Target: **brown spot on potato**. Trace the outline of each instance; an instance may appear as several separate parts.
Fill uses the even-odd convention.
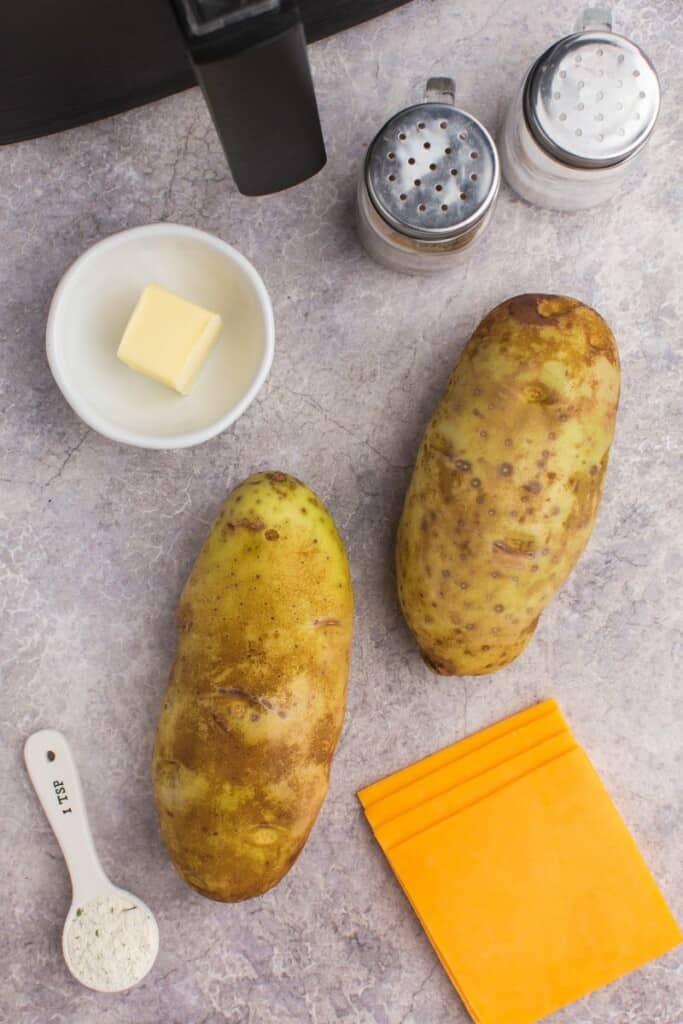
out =
[[[536,544],[533,537],[519,536],[510,536],[500,540],[494,540],[492,546],[495,551],[508,555],[530,557],[534,557],[536,548]]]
[[[452,675],[452,669],[450,664],[439,661],[437,659],[421,650],[420,653],[423,660],[427,666],[429,668],[437,674],[446,675]]]
[[[210,712],[210,717],[216,727],[221,731],[226,734],[230,735],[230,729],[223,716],[218,714],[214,712]]]
[[[264,534],[265,538],[269,541],[274,541],[279,539],[279,533],[276,529],[270,528]]]
[[[541,313],[541,300],[545,297],[538,294],[523,294],[511,299],[507,304],[507,311],[510,318],[524,325],[545,326],[558,323],[557,318],[549,312]]]
[[[540,381],[534,381],[524,388],[522,393],[524,398],[529,404],[552,405],[556,403],[559,399],[558,393]]]
[[[534,479],[534,480],[529,481],[523,485],[524,489],[529,492],[533,494],[538,494],[541,490],[541,486],[538,480]]]
[[[586,356],[589,363],[594,362],[596,358],[603,357],[613,366],[618,366],[618,356],[615,342],[611,331],[600,317],[597,323],[586,323],[584,327],[586,332],[587,342]]]
[[[471,481],[471,485],[473,488],[477,488],[481,486],[481,481],[477,478],[473,478]]]
[[[181,600],[176,613],[176,621],[178,630],[184,633],[188,632],[192,629],[194,618],[191,602]]]
[[[507,462],[500,462],[497,467],[497,474],[502,477],[506,477],[512,475],[513,471],[513,467],[511,463]]]
[[[317,764],[328,764],[336,743],[338,728],[338,721],[332,713],[328,713],[319,719],[313,731],[309,745],[308,752],[310,759]]]
[[[225,524],[230,530],[235,530],[239,528],[243,528],[251,531],[258,532],[265,528],[265,523],[257,517],[251,519],[247,518],[239,519],[230,521]]]
[[[434,434],[426,444],[425,451],[418,454],[418,458],[424,458],[428,452],[441,454],[448,458],[452,458],[453,454],[453,447],[450,441],[439,434]]]

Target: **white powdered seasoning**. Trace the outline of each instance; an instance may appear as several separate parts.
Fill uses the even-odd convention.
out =
[[[133,901],[113,893],[98,898],[76,908],[68,929],[66,940],[69,965],[72,971],[84,985],[98,990],[111,992],[123,990],[137,983],[150,969],[156,954],[156,926],[151,914]]]

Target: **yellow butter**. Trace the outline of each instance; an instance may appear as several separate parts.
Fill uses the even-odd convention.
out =
[[[184,395],[189,394],[198,373],[217,339],[222,327],[221,317],[155,284],[150,284],[144,290],[130,318],[117,352],[118,358],[132,369],[147,376]]]

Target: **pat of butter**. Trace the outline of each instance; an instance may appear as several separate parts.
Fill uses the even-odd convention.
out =
[[[130,318],[117,352],[118,358],[132,369],[149,377],[184,395],[189,394],[198,373],[217,339],[222,327],[221,317],[155,284],[150,284],[144,290]]]

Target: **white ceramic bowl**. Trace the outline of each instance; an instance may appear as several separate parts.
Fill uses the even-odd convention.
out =
[[[56,289],[49,311],[46,335],[48,361],[56,382],[73,410],[92,428],[115,441],[147,448],[168,449],[200,444],[224,430],[247,409],[267,377],[273,359],[274,333],[272,305],[263,281],[252,265],[233,247],[208,233],[186,226],[162,223],[125,230],[92,246],[69,268]],[[128,368],[117,359],[116,351],[129,318],[144,287],[152,281],[221,315],[224,328],[188,396],[182,396]]]

